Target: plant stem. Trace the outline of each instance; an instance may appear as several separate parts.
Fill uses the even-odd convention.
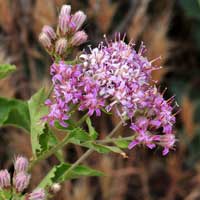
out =
[[[106,138],[111,138],[115,133],[121,126],[123,123],[123,121],[120,121],[116,126],[108,135]]]
[[[34,166],[39,162],[42,160],[46,159],[47,158],[52,155],[52,154],[56,152],[67,144],[69,139],[70,134],[68,134],[65,138],[56,145],[46,152],[41,155],[35,160],[32,161],[29,167],[29,171],[31,171]]]
[[[121,137],[117,138],[109,138],[101,140],[98,140],[95,142],[100,143],[106,143],[115,142],[123,140],[133,140],[134,138],[134,136],[129,136],[131,137],[123,137],[119,138]]]
[[[71,171],[77,166],[85,160],[89,155],[93,153],[94,150],[92,149],[90,149],[86,151],[76,162],[72,164],[70,168],[65,172],[63,176],[66,177],[70,172]]]
[[[81,163],[90,155],[95,151],[92,149],[90,149],[86,151],[76,162],[72,164],[70,168],[65,172],[63,176],[66,177],[70,172],[72,170]],[[108,139],[114,135],[114,134],[120,127],[123,123],[123,121],[120,121],[114,129],[110,132],[106,138],[107,139]]]
[[[81,119],[77,122],[77,126],[79,126],[85,121],[88,116],[88,113],[87,113],[83,115]]]

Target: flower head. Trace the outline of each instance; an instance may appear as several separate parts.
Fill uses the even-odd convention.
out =
[[[80,57],[83,63],[76,66],[68,65],[61,61],[57,64],[54,63],[51,68],[51,73],[54,86],[53,103],[49,102],[50,112],[47,118],[51,121],[59,120],[58,121],[63,124],[68,115],[70,103],[79,105],[78,110],[87,110],[90,116],[95,113],[99,117],[103,108],[109,111],[112,109],[123,119],[131,119],[132,123],[131,128],[138,134],[136,144],[143,143],[152,148],[156,146],[153,142],[157,142],[158,138],[153,136],[157,129],[162,128],[163,134],[172,134],[172,127],[175,122],[175,118],[173,114],[173,109],[171,105],[171,101],[166,101],[161,93],[157,90],[156,86],[151,86],[150,82],[152,81],[151,72],[157,69],[157,67],[152,66],[152,62],[147,59],[144,55],[145,49],[143,43],[137,53],[132,44],[127,44],[122,40],[116,40],[113,42],[107,42],[105,46],[102,42],[97,48],[91,49],[89,53],[82,54]]]

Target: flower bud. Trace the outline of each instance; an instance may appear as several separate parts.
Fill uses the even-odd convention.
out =
[[[27,158],[26,158],[22,156],[18,156],[15,161],[14,166],[16,174],[17,173],[22,172],[26,172],[28,168],[28,163],[29,165]]]
[[[59,192],[61,188],[61,185],[57,183],[54,183],[51,187],[52,192],[55,193]]]
[[[31,193],[28,195],[27,200],[45,200],[46,196],[45,191],[43,189],[37,188],[39,189],[36,189]]]
[[[71,21],[75,24],[75,31],[79,30],[80,28],[83,24],[86,19],[86,15],[81,11],[77,11],[72,17]]]
[[[21,192],[25,189],[26,189],[30,181],[30,175],[24,172],[20,172],[16,174],[14,178],[13,183],[17,192]]]
[[[43,32],[41,34],[40,32],[39,39],[40,43],[46,48],[48,49],[51,48],[52,45],[51,40],[48,35]]]
[[[70,22],[69,16],[63,15],[62,14],[59,18],[59,24],[58,24],[61,35],[62,36],[66,35],[66,34],[69,30],[69,20]]]
[[[10,186],[10,175],[8,171],[6,170],[0,170],[0,188],[5,188]]]
[[[61,38],[56,42],[55,49],[55,50],[58,55],[62,55],[65,51],[67,47],[67,40],[65,38]]]
[[[61,15],[66,16],[70,16],[71,8],[71,6],[69,5],[63,5],[61,8],[60,12],[60,16],[63,16]]]
[[[51,26],[47,25],[46,25],[42,28],[42,32],[46,34],[51,40],[55,40],[56,38],[56,34],[54,30]]]
[[[87,35],[84,31],[79,31],[75,33],[71,40],[71,44],[74,46],[78,46],[82,44],[87,41],[88,36]]]

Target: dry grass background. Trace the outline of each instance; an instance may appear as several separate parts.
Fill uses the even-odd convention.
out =
[[[198,53],[193,46],[189,34],[181,33],[189,30],[185,26],[185,17],[176,0],[117,0],[113,1],[107,0],[75,0],[71,1],[61,0],[0,0],[0,63],[10,62],[16,64],[18,69],[16,73],[0,82],[0,96],[28,99],[38,88],[50,82],[49,71],[50,59],[38,43],[37,37],[44,24],[55,25],[58,10],[63,3],[70,3],[74,11],[80,9],[84,10],[89,15],[85,27],[89,35],[88,43],[97,44],[103,37],[104,32],[110,39],[116,32],[127,33],[127,40],[133,39],[137,45],[143,40],[148,48],[148,56],[150,60],[160,56],[163,58],[155,63],[164,67],[153,74],[154,78],[160,82],[162,86],[168,86],[167,96],[175,91],[174,80],[184,76],[187,71],[194,67],[199,67],[198,58]],[[136,149],[131,152],[127,151],[129,158],[125,159],[117,155],[110,154],[102,156],[95,153],[88,159],[87,164],[105,172],[106,176],[98,178],[86,178],[64,183],[60,192],[56,195],[55,199],[60,200],[162,200],[200,200],[200,165],[196,161],[188,167],[186,163],[188,159],[188,145],[194,139],[199,126],[194,120],[195,105],[187,93],[181,90],[178,101],[182,109],[182,113],[178,116],[177,131],[179,138],[177,150],[165,158],[161,157],[160,151],[152,152],[146,149]],[[7,167],[12,170],[12,157],[16,154],[21,154],[31,157],[31,153],[29,136],[19,130],[10,127],[0,129],[0,168]],[[47,172],[52,164],[57,162],[56,157],[52,157],[43,162],[34,169],[30,189],[34,188],[41,179]],[[94,118],[93,120],[102,137],[108,133],[119,120],[113,115],[111,120],[104,115],[101,120]],[[82,154],[82,149],[70,146],[65,149],[66,160],[75,160],[77,156]],[[199,80],[194,78],[191,87],[198,87]],[[127,129],[123,128],[117,133],[127,134]],[[186,81],[186,85],[191,84]]]

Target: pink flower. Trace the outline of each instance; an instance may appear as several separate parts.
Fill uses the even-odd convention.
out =
[[[95,112],[100,117],[102,108],[108,111],[113,109],[122,120],[131,119],[131,129],[135,132],[136,138],[128,147],[132,148],[136,145],[142,144],[152,149],[158,145],[163,146],[163,135],[173,135],[173,126],[175,122],[175,117],[173,113],[172,98],[169,100],[165,100],[162,93],[159,92],[156,86],[151,85],[152,79],[151,72],[157,69],[157,67],[152,66],[152,62],[147,59],[144,54],[145,48],[143,43],[137,53],[131,43],[127,44],[122,40],[117,39],[113,42],[106,41],[106,44],[100,43],[98,47],[93,49],[91,47],[89,53],[85,53],[80,56],[82,63],[74,66],[65,64],[63,60],[57,64],[55,62],[51,67],[52,81],[54,85],[53,99],[45,104],[50,107],[50,111],[46,119],[53,125],[56,120],[65,126],[70,112],[69,105],[74,104],[78,105],[78,109],[83,111],[87,109],[88,115],[92,116]],[[82,22],[81,16],[83,13],[78,12],[74,22]],[[165,151],[164,155],[172,147],[168,144],[164,145]]]

